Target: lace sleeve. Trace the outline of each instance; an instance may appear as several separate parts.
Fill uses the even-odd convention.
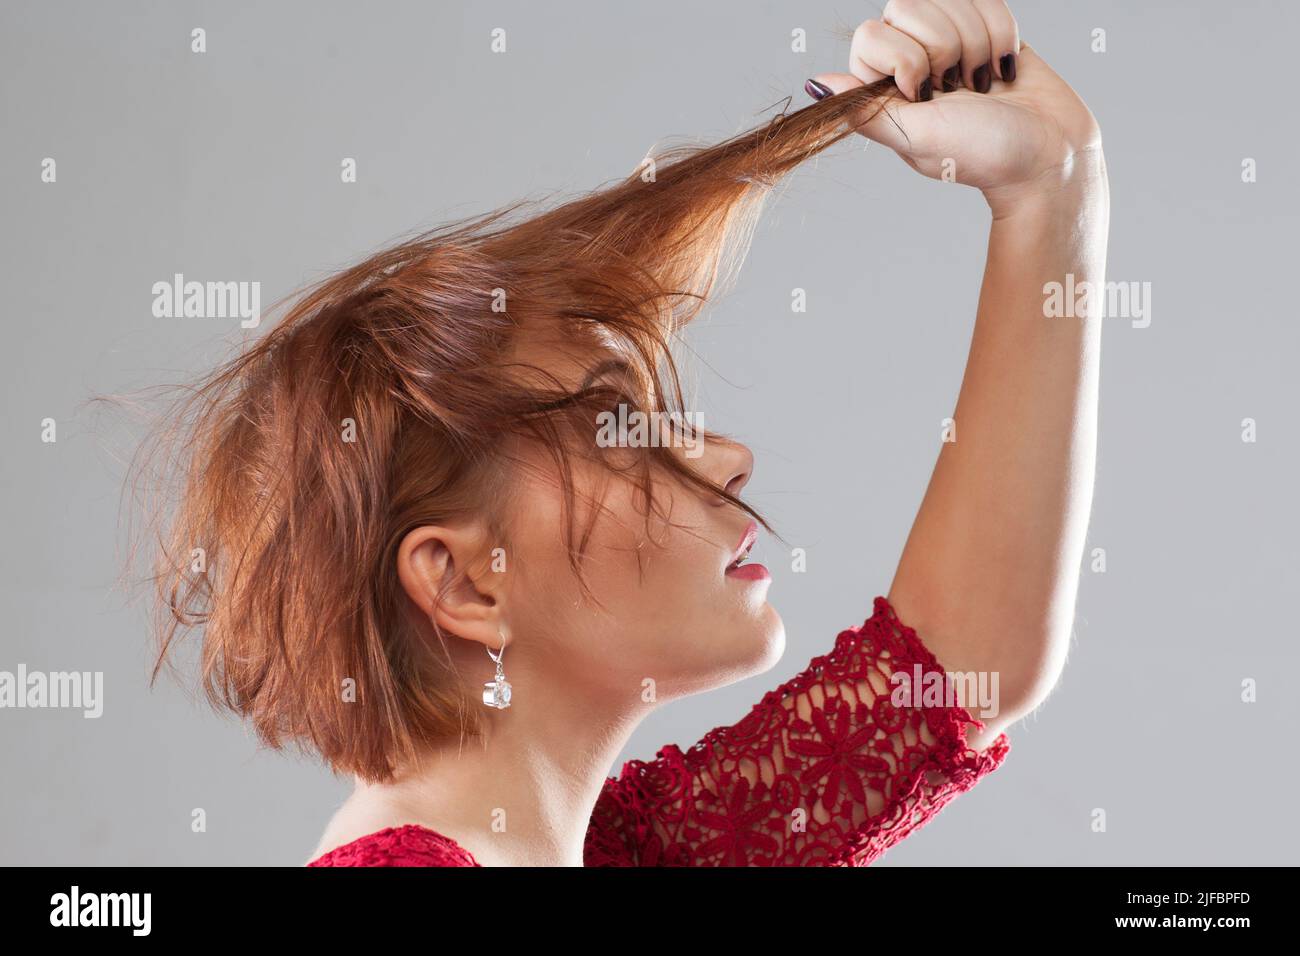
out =
[[[873,615],[863,625],[840,632],[830,654],[814,658],[806,669],[762,698],[738,724],[713,729],[685,753],[675,744],[661,748],[653,761],[628,760],[618,777],[608,777],[593,811],[584,849],[586,866],[865,866],[937,814],[948,802],[1001,764],[1010,749],[1004,733],[980,753],[967,747],[965,725],[984,726],[960,706],[894,706],[890,676],[895,671],[943,674],[943,668],[913,630],[900,622],[886,598],[877,597]]]

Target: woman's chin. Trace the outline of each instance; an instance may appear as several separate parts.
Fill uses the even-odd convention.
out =
[[[786,637],[784,624],[779,614],[772,605],[764,603],[754,626],[754,635],[753,642],[754,660],[751,674],[763,673],[774,667],[783,657],[786,645]]]
[[[783,656],[786,642],[784,625],[776,610],[765,604],[760,613],[739,629],[722,635],[713,632],[707,659],[700,659],[678,686],[684,696],[721,688],[766,672],[773,668]]]

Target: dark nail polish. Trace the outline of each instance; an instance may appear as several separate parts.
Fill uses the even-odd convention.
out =
[[[1000,66],[1002,78],[1004,82],[1011,82],[1015,80],[1017,59],[1014,53],[1006,53],[1000,59]]]
[[[805,84],[805,90],[808,95],[814,99],[819,101],[831,95],[833,91],[822,83],[812,79],[808,79]]]
[[[932,100],[933,91],[932,80],[927,76],[918,87],[918,101],[924,102]]]
[[[976,92],[981,93],[986,93],[990,90],[992,80],[991,67],[991,63],[987,63],[973,71],[973,80]]]
[[[955,65],[944,72],[941,79],[943,83],[941,87],[943,92],[951,92],[957,89],[960,81],[960,67]]]

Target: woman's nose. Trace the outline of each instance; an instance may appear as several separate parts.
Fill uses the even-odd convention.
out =
[[[719,441],[716,451],[715,476],[717,483],[732,495],[738,496],[751,477],[754,466],[754,455],[747,446],[738,442]]]

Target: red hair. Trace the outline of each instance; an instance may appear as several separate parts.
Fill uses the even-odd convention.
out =
[[[263,337],[183,394],[150,447],[163,452],[164,482],[176,481],[176,506],[158,512],[158,675],[183,631],[202,627],[202,681],[210,700],[249,719],[263,741],[275,748],[292,741],[318,753],[336,770],[383,782],[424,746],[478,730],[474,689],[460,686],[447,655],[435,653],[415,629],[394,566],[399,542],[413,528],[478,515],[505,541],[502,507],[511,485],[506,438],[537,442],[549,452],[570,501],[574,455],[602,463],[641,485],[654,508],[653,471],[661,471],[707,495],[719,495],[762,521],[752,509],[658,447],[616,464],[593,447],[593,410],[615,399],[680,411],[683,393],[670,350],[676,332],[735,274],[766,193],[788,171],[845,136],[894,90],[887,81],[832,97],[708,148],[678,148],[657,159],[654,169],[542,212],[521,204],[433,231],[380,252],[305,291]],[[547,369],[520,367],[508,357],[519,334],[544,331],[625,357],[632,386],[565,389]],[[568,509],[571,563],[579,576],[586,537],[572,507]],[[346,680],[355,680],[355,702],[345,699]]]

